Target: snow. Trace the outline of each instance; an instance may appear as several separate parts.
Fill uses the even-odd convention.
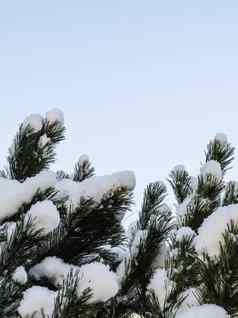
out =
[[[112,297],[116,294],[119,289],[118,279],[114,272],[110,271],[109,267],[101,263],[97,262],[86,264],[80,267],[64,263],[62,260],[56,257],[48,257],[39,264],[35,266],[30,270],[29,274],[35,278],[36,280],[40,280],[41,278],[46,277],[57,287],[62,286],[63,280],[67,278],[68,273],[72,270],[79,275],[79,279],[78,294],[81,295],[83,291],[88,288],[92,289],[93,296],[90,298],[89,302],[94,302],[105,301]]]
[[[60,216],[58,211],[54,204],[49,200],[44,200],[46,201],[38,202],[33,205],[27,213],[25,217],[26,222],[29,218],[33,221],[35,228],[35,229],[39,230],[42,229],[42,234],[45,235],[56,229],[60,222]]]
[[[84,162],[89,162],[89,156],[85,154],[84,154],[80,156],[78,161],[81,166]]]
[[[138,230],[135,234],[135,235],[131,244],[131,246],[130,251],[132,255],[136,255],[138,252],[139,247],[141,242],[145,240],[147,236],[148,232],[148,230]]]
[[[219,162],[215,160],[210,160],[203,165],[200,170],[201,175],[205,178],[209,175],[210,175],[214,176],[217,180],[221,180],[223,176],[221,166]]]
[[[169,253],[170,249],[168,242],[165,241],[160,244],[159,253],[156,257],[152,265],[153,268],[155,269],[160,268],[164,268],[165,266],[166,261],[168,258]]]
[[[168,278],[167,273],[164,269],[158,269],[153,276],[148,287],[149,290],[153,290],[158,298],[159,303],[161,307],[162,308],[163,308],[167,298],[173,287],[174,283]]]
[[[182,227],[177,231],[176,236],[176,241],[181,242],[184,238],[188,238],[196,236],[196,233],[189,227]]]
[[[190,186],[193,191],[196,191],[198,187],[198,178],[194,176],[193,175],[190,179]]]
[[[219,142],[220,144],[224,145],[228,144],[228,140],[226,135],[223,133],[217,133],[215,137],[215,140]]]
[[[51,142],[51,139],[49,137],[48,138],[46,134],[45,134],[41,136],[38,143],[39,143],[39,146],[43,148],[44,147],[48,144],[52,143]]]
[[[57,287],[62,285],[64,280],[67,276],[70,271],[70,270],[74,268],[73,266],[65,263],[59,258],[55,257],[47,257],[40,263],[31,268],[29,272],[29,275],[33,277],[37,280],[39,280],[42,278],[48,278],[51,282],[53,284]]]
[[[181,304],[179,308],[179,312],[183,312],[188,310],[190,308],[194,306],[198,306],[199,304],[197,298],[196,299],[197,289],[195,288],[191,288],[193,287],[189,288],[182,293],[181,294],[181,299],[185,299],[184,300]]]
[[[12,278],[13,280],[14,281],[22,285],[24,285],[27,281],[28,279],[27,274],[24,267],[22,266],[21,266],[17,267],[17,268],[13,274]]]
[[[0,221],[15,214],[20,207],[21,207],[23,203],[29,203],[34,195],[38,189],[43,191],[50,187],[54,187],[57,181],[56,178],[56,174],[52,172],[48,171],[43,171],[36,176],[26,179],[25,182],[21,183],[16,180],[12,180],[4,178],[0,178],[0,203],[1,201],[0,210]]]
[[[33,286],[25,291],[23,295],[23,299],[21,300],[20,305],[18,309],[18,313],[20,314],[22,318],[27,318],[34,314],[34,318],[36,318],[51,317],[53,312],[54,308],[55,299],[57,295],[57,293],[48,289],[48,288],[37,286]],[[43,309],[45,316],[43,316],[42,311]]]
[[[43,125],[43,117],[39,114],[32,114],[27,117],[26,118],[23,123],[23,127],[24,129],[28,126],[29,126],[36,132],[40,131],[42,129]]]
[[[0,227],[0,232],[5,231],[6,231],[7,239],[8,240],[10,239],[16,228],[16,223],[14,222],[7,222],[3,224]]]
[[[119,189],[117,188],[125,187],[129,190],[133,190],[135,186],[135,176],[133,172],[129,171],[123,171],[121,172],[114,173],[110,175],[100,176],[94,176],[79,183],[69,179],[62,179],[57,183],[55,188],[60,192],[59,197],[69,196],[69,198],[73,204],[77,205],[80,201],[81,198],[92,198],[95,202],[100,203],[100,202],[105,194],[114,189]]]
[[[176,210],[176,214],[180,217],[182,217],[186,215],[187,211],[187,209],[189,205],[192,201],[192,197],[190,194],[188,197],[184,199],[184,200],[181,204],[177,205]]]
[[[98,262],[93,262],[95,263],[85,264],[79,268],[79,275],[80,279],[79,283],[78,294],[81,295],[83,291],[87,288],[91,289],[93,294],[89,301],[91,303],[99,302],[102,301],[106,301],[112,297],[115,296],[119,289],[119,286],[116,274],[113,272],[108,268],[110,267]]]
[[[215,256],[219,255],[219,243],[223,241],[222,235],[227,228],[227,225],[233,220],[236,224],[238,221],[238,204],[232,204],[224,207],[220,207],[204,220],[202,224],[198,230],[198,235],[195,239],[195,247],[198,253],[203,253],[201,252],[206,251],[211,256]]]
[[[64,124],[64,116],[63,112],[59,109],[57,108],[55,108],[51,110],[46,113],[46,118],[49,123],[52,124],[56,122],[63,124]]]
[[[225,310],[221,307],[216,305],[210,304],[204,304],[206,305],[196,306],[195,306],[188,310],[183,312],[178,312],[180,313],[176,314],[175,318],[220,318],[228,318],[229,316]]]
[[[185,170],[185,166],[180,164],[181,165],[176,165],[173,169],[172,171],[177,173],[180,172],[186,171]]]

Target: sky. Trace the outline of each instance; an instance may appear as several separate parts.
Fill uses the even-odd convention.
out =
[[[0,162],[3,167],[8,148],[20,122],[30,113],[44,113],[49,109],[57,107],[64,111],[67,130],[67,139],[58,147],[58,160],[53,169],[61,168],[71,170],[78,157],[85,153],[89,155],[98,175],[126,169],[133,169],[137,175],[136,202],[140,202],[144,187],[150,182],[166,178],[173,166],[183,163],[193,175],[197,173],[204,156],[203,152],[208,141],[218,132],[225,132],[234,146],[238,147],[238,40],[238,1],[207,0],[193,1],[126,0],[120,1],[103,0],[75,1],[47,0],[35,1],[0,1],[0,133],[1,137],[0,150]],[[232,178],[238,178],[237,158],[234,163]]]

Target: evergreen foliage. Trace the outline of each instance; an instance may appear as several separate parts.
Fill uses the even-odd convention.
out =
[[[0,270],[0,318],[120,318],[124,317],[173,318],[192,317],[185,315],[194,307],[198,307],[205,311],[208,318],[212,317],[211,312],[219,307],[232,317],[238,317],[238,187],[235,181],[226,181],[225,177],[234,157],[234,149],[228,142],[224,135],[218,135],[210,141],[205,152],[205,160],[198,175],[194,177],[182,166],[175,167],[170,174],[168,182],[176,200],[176,208],[169,208],[166,185],[162,182],[153,182],[146,187],[138,219],[126,229],[122,224],[123,217],[131,209],[133,202],[134,175],[127,171],[98,178],[88,157],[84,155],[79,158],[71,174],[62,170],[55,173],[49,171],[50,165],[55,162],[55,147],[64,137],[65,129],[61,112],[55,111],[44,118],[38,115],[31,116],[20,126],[7,158],[7,167],[1,171],[0,186]],[[211,307],[203,306],[211,303]]]

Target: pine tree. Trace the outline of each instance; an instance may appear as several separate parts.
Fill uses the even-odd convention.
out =
[[[193,177],[183,166],[176,166],[170,174],[168,180],[176,200],[176,208],[169,208],[166,184],[160,181],[149,184],[145,190],[142,205],[138,215],[138,220],[125,229],[122,225],[123,216],[132,208],[135,179],[133,172],[125,171],[98,177],[88,157],[83,154],[74,166],[71,173],[63,171],[51,172],[50,165],[56,161],[55,146],[66,137],[62,111],[52,110],[43,117],[39,115],[31,115],[21,124],[8,154],[6,167],[1,171],[0,184],[0,266],[1,270],[0,283],[0,318],[119,318],[124,317],[179,318],[202,317],[213,318],[238,317],[238,272],[237,268],[238,248],[238,187],[235,181],[226,182],[225,175],[230,168],[234,155],[234,149],[224,135],[220,134],[210,141],[205,152],[205,160],[197,177]]]

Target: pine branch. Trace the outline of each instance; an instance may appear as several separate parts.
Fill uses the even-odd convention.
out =
[[[50,164],[55,161],[55,147],[60,141],[64,139],[64,133],[65,129],[62,125],[57,122],[50,124],[48,122],[44,122],[42,129],[39,131],[35,132],[29,125],[25,127],[22,123],[17,134],[15,138],[7,159],[9,165],[8,169],[8,173],[12,179],[23,181],[28,177],[34,176],[44,169],[48,169]],[[41,144],[40,139],[45,134],[50,141],[45,144]]]
[[[94,167],[92,167],[91,163],[87,157],[84,158],[81,157],[77,163],[74,168],[73,179],[73,180],[77,182],[81,182],[93,176],[95,171]]]
[[[224,173],[231,168],[230,165],[234,159],[234,154],[235,148],[230,145],[232,144],[228,143],[221,143],[219,140],[215,139],[211,141],[210,141],[208,145],[207,146],[207,151],[206,149],[205,154],[206,162],[207,162],[211,160],[215,160],[219,162],[221,166],[223,173]]]
[[[81,296],[78,295],[78,287],[80,283],[80,279],[77,272],[76,274],[72,270],[68,275],[66,279],[64,280],[62,288],[59,291],[56,299],[54,311],[51,318],[81,318],[92,317],[93,305],[89,305],[88,302],[91,296],[91,291],[88,289],[84,290]]]
[[[192,193],[191,182],[191,178],[188,173],[184,168],[180,167],[179,169],[177,168],[176,168],[170,173],[169,178],[168,180],[173,190],[178,203],[182,203],[187,196]]]

